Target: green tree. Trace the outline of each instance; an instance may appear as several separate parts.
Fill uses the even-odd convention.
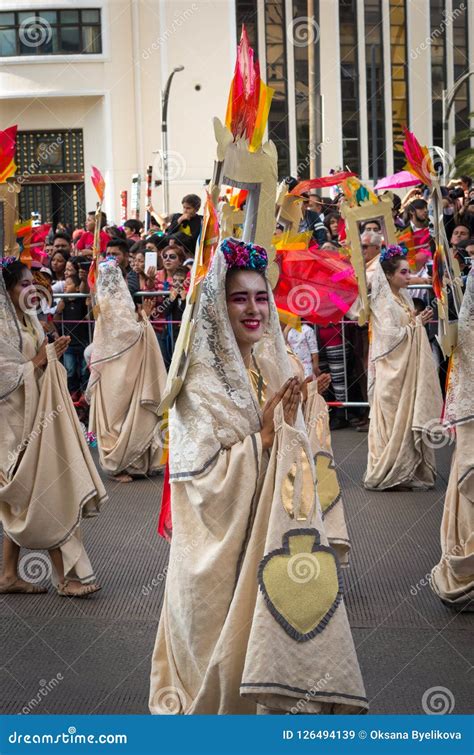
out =
[[[459,132],[453,140],[453,144],[462,147],[457,153],[454,162],[456,178],[462,175],[474,175],[474,148],[464,145],[469,145],[472,138],[474,138],[474,112],[469,114],[470,123],[470,127]]]

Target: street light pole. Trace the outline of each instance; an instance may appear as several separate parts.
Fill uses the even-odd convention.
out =
[[[474,69],[471,69],[460,77],[454,84],[450,93],[445,89],[442,93],[442,113],[443,135],[443,151],[448,151],[452,141],[449,126],[449,118],[452,107],[454,103],[456,94],[461,85],[472,75],[474,75]]]
[[[168,140],[167,121],[168,105],[171,85],[173,77],[176,73],[184,70],[184,66],[180,65],[175,67],[169,76],[163,93],[162,94],[162,120],[161,124],[162,140],[163,177],[164,203],[164,209],[165,215],[169,215],[169,186],[168,163]]]
[[[313,38],[313,30],[318,27],[315,17],[315,5],[314,0],[307,0],[308,46],[308,98],[309,128],[309,177],[314,178],[321,175],[321,154],[320,154],[322,138],[321,109],[321,98],[317,91],[317,68],[319,68],[319,60],[317,46],[317,42]]]

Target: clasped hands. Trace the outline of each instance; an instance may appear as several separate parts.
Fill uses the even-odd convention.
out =
[[[57,359],[60,359],[67,349],[70,343],[71,339],[69,336],[60,336],[53,341]],[[42,344],[36,355],[32,360],[34,367],[42,367],[46,365],[47,361],[47,355],[46,348],[48,343],[46,338]]]
[[[426,307],[419,315],[419,316],[423,325],[427,325],[432,319],[434,313],[432,308],[430,307]]]
[[[277,406],[281,401],[284,419],[287,424],[294,426],[298,410],[301,400],[305,401],[307,397],[307,384],[315,379],[311,376],[300,382],[298,377],[293,377],[286,381],[280,390],[265,403],[263,410],[261,434],[262,446],[263,450],[270,449],[273,444],[275,432],[274,421],[274,413]],[[330,376],[326,374],[322,374],[317,377],[318,392],[323,393],[328,387],[331,380]]]

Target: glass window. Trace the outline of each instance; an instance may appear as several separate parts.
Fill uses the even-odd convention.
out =
[[[446,66],[445,57],[446,35],[446,24],[443,22],[444,0],[430,0],[431,61],[432,61],[431,73],[432,95],[433,145],[442,146],[443,135],[442,118],[442,92],[446,84]]]
[[[83,52],[89,53],[89,54],[101,52],[101,39],[100,32],[96,26],[82,26],[82,33],[83,35],[82,40]]]
[[[50,24],[57,24],[57,12],[55,11],[51,11],[47,10],[49,11],[40,11],[37,15],[41,17],[43,19]]]
[[[472,12],[472,5],[464,3],[464,0],[453,0],[452,5],[453,30],[454,76],[455,81],[469,70],[468,51],[468,10]],[[455,126],[454,131],[455,135],[471,126],[469,117],[470,109],[469,86],[469,80],[461,85],[456,94],[455,99]],[[457,144],[455,148],[456,152],[459,152],[470,147],[469,138]],[[453,146],[447,144],[447,150],[453,151]]]
[[[266,46],[267,72],[267,84],[275,90],[268,120],[268,136],[275,142],[278,153],[278,168],[279,176],[283,177],[289,174],[290,170],[287,87],[286,52],[286,38],[285,5],[284,0],[266,0],[265,5]]]
[[[16,54],[16,34],[15,30],[6,30],[2,31],[0,26],[0,56],[6,57],[8,56],[12,56]]]
[[[29,56],[37,54],[37,40],[33,34],[33,31],[27,31],[28,27],[24,27],[24,31],[20,33],[20,38],[18,48],[18,54],[21,55],[29,55]]]
[[[63,27],[61,30],[61,46],[63,50],[67,53],[77,53],[81,52],[81,33],[79,27]]]
[[[102,51],[101,39],[100,10],[96,9],[74,10],[43,10],[39,9],[34,11],[0,12],[0,57],[9,57],[19,55],[80,54],[96,54]]]
[[[28,11],[24,12],[20,12],[17,14],[18,18],[18,23],[21,24],[25,22],[25,21],[29,21],[36,16],[38,16],[41,14],[38,12],[31,11]]]
[[[79,21],[79,11],[71,11],[61,11],[60,14],[61,20],[61,24],[77,24]]]
[[[354,34],[357,27],[357,5],[356,0],[339,0],[340,55],[341,65],[340,71],[341,83],[343,164],[360,175],[359,128],[359,79],[357,49],[354,38]]]
[[[84,10],[81,14],[83,24],[93,23],[94,24],[98,24],[100,21],[100,10]]]
[[[403,128],[408,125],[408,68],[406,38],[406,0],[390,0],[390,31],[391,47],[390,45],[392,89],[391,93],[394,153],[393,157],[395,171],[402,170],[405,163],[405,158],[402,147],[404,136]]]
[[[44,55],[49,54],[53,54],[58,52],[58,29],[52,26],[50,34],[47,35],[43,44],[38,46],[38,53]]]
[[[369,153],[369,177],[375,181],[386,175],[385,146],[384,89],[383,60],[382,20],[381,0],[365,0],[366,69],[367,89],[367,110]]]
[[[13,26],[15,22],[15,14],[12,12],[0,12],[0,29],[4,28],[6,26]]]
[[[237,42],[239,44],[243,25],[244,25],[247,33],[250,45],[257,54],[258,52],[258,19],[257,0],[237,0],[236,5],[236,10]]]

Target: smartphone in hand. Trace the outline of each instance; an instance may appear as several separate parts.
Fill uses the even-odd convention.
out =
[[[150,267],[154,267],[156,270],[157,264],[157,252],[147,251],[145,253],[145,264],[144,268],[146,272]]]

